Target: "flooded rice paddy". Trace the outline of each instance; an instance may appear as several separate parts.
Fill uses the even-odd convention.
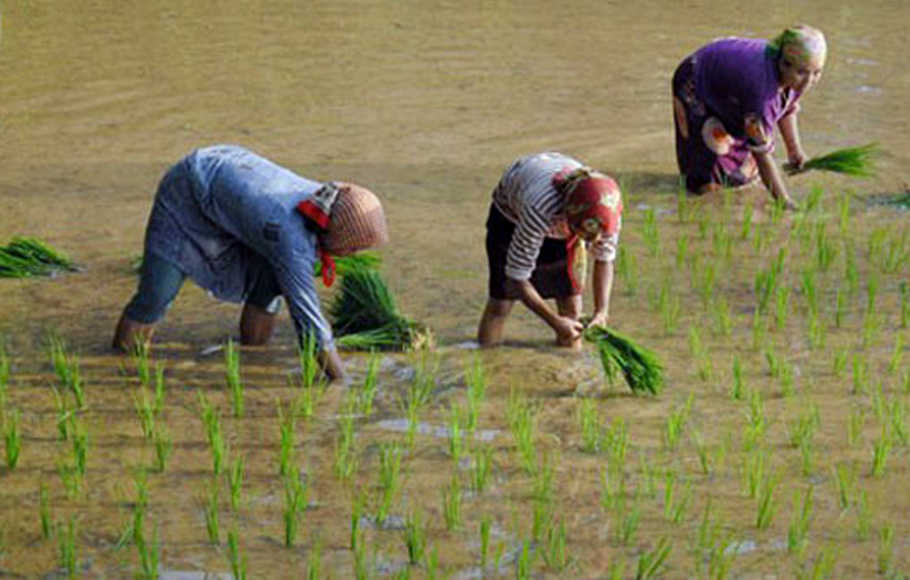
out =
[[[908,405],[910,398],[907,210],[879,201],[907,193],[910,86],[904,28],[910,13],[900,2],[770,2],[749,7],[749,19],[726,3],[494,2],[43,2],[4,2],[0,40],[0,156],[0,243],[16,235],[39,236],[70,255],[84,270],[50,279],[0,280],[0,329],[9,370],[3,385],[0,466],[0,577],[206,577],[260,577],[841,578],[904,577],[910,572]],[[239,349],[239,375],[229,373],[224,352],[240,312],[187,283],[162,325],[148,359],[114,356],[108,349],[113,326],[136,284],[133,269],[156,181],[171,163],[195,147],[219,142],[243,143],[311,178],[355,180],[380,193],[387,208],[392,242],[382,250],[382,270],[406,315],[432,326],[439,346],[431,353],[345,354],[353,381],[323,389],[303,384],[287,314],[270,346]],[[610,322],[662,357],[667,386],[658,398],[634,397],[623,384],[606,384],[593,348],[576,353],[554,349],[548,329],[519,307],[507,325],[508,344],[490,352],[471,348],[487,284],[482,230],[492,186],[513,157],[547,148],[569,153],[620,178],[627,203]],[[768,35],[801,20],[825,30],[831,51],[825,77],[804,102],[799,125],[809,155],[876,140],[884,149],[876,178],[858,180],[808,172],[788,181],[804,212],[779,215],[758,190],[690,199],[677,197],[668,78],[681,57],[715,36]]]

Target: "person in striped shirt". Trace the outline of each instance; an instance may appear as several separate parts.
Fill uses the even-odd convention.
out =
[[[343,379],[345,370],[334,346],[332,328],[322,313],[314,279],[315,260],[322,261],[323,282],[330,286],[334,271],[331,256],[343,256],[387,241],[386,223],[381,203],[372,192],[354,184],[312,181],[244,148],[231,145],[218,145],[193,151],[172,167],[160,181],[145,233],[145,245],[138,289],[124,310],[115,331],[113,346],[124,351],[149,342],[155,326],[164,316],[187,276],[218,299],[243,303],[239,329],[242,344],[265,344],[272,334],[281,297],[286,300],[299,340],[309,336],[316,340],[319,363],[330,379]]]
[[[581,320],[586,245],[595,261],[593,272],[594,313],[589,324],[604,325],[608,320],[613,268],[621,225],[622,202],[620,190],[614,180],[561,153],[545,152],[518,158],[507,168],[493,192],[487,227],[486,246],[489,268],[489,296],[478,328],[478,341],[483,348],[501,342],[505,321],[518,299],[552,328],[559,346],[580,348],[583,325]],[[545,301],[555,299],[556,311]]]

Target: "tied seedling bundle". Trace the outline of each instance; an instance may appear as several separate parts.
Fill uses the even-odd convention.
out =
[[[810,170],[821,170],[835,172],[852,176],[865,177],[873,175],[875,171],[874,164],[874,159],[880,152],[879,144],[873,143],[860,146],[839,149],[824,155],[810,159],[799,169],[793,172],[798,173]]]
[[[656,395],[660,393],[663,387],[663,367],[653,352],[637,344],[627,337],[611,329],[600,326],[593,326],[586,329],[583,337],[597,346],[606,377],[612,385],[618,373],[622,373],[628,385],[634,393]]]
[[[428,328],[403,316],[398,310],[391,292],[379,273],[375,268],[360,263],[346,268],[342,276],[340,291],[330,308],[337,346],[353,350],[410,350],[433,347],[433,337]]]
[[[11,278],[20,278],[43,275],[50,275],[58,271],[75,271],[76,267],[69,258],[38,239],[29,237],[15,237],[6,247],[0,247],[0,277]]]

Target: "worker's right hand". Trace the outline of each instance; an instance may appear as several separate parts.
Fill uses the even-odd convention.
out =
[[[554,329],[557,336],[557,343],[561,346],[575,346],[578,344],[585,326],[578,320],[568,317],[558,316],[554,324]]]

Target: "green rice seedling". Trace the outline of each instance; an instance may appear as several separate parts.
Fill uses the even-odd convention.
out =
[[[772,474],[768,474],[763,480],[758,494],[757,503],[756,526],[759,529],[766,529],[772,522],[778,508],[775,492],[779,481],[779,476]]]
[[[581,450],[588,453],[598,453],[602,448],[604,437],[604,431],[600,415],[595,401],[591,399],[582,399],[579,406],[577,415],[581,433]]]
[[[892,571],[894,551],[893,543],[894,537],[894,526],[890,523],[884,523],[879,532],[880,542],[877,561],[878,563],[878,573],[886,575]]]
[[[908,284],[904,281],[899,283],[900,303],[900,328],[904,329],[908,327],[908,323],[910,323],[910,290],[908,290]]]
[[[447,488],[442,490],[443,513],[447,529],[451,531],[459,528],[462,520],[462,491],[460,481],[456,471],[453,475]]]
[[[873,442],[873,457],[871,473],[872,477],[881,477],[884,475],[887,463],[893,444],[892,436],[889,429],[890,425],[883,422],[879,438]]]
[[[559,572],[565,569],[568,564],[569,560],[567,548],[567,533],[564,518],[560,518],[558,524],[552,525],[548,528],[543,553],[544,560],[550,569]]]
[[[834,577],[834,569],[837,559],[837,551],[830,545],[822,548],[812,562],[811,566],[801,567],[796,570],[796,576],[797,580],[821,580]]]
[[[794,368],[792,363],[783,360],[781,366],[779,379],[781,384],[782,394],[786,399],[792,397],[795,392],[794,381]]]
[[[530,541],[523,541],[521,548],[516,559],[516,580],[529,580],[531,568],[533,562],[533,558],[536,553],[530,550]]]
[[[699,233],[699,238],[706,241],[708,232],[709,232],[711,215],[707,212],[700,212],[699,215],[698,227]]]
[[[616,263],[616,270],[619,278],[622,282],[622,287],[630,296],[634,296],[637,292],[640,280],[638,263],[635,254],[628,250],[625,245],[620,245]]]
[[[285,477],[293,473],[295,444],[296,421],[293,413],[286,413],[279,400],[277,408],[279,423],[279,475]]]
[[[743,479],[745,487],[745,495],[751,499],[757,498],[761,489],[763,481],[767,479],[768,460],[767,453],[761,449],[755,449],[748,454],[744,459],[743,468]]]
[[[661,319],[663,323],[664,332],[668,335],[673,335],[677,327],[680,313],[680,304],[679,297],[672,293],[671,286],[673,282],[669,279],[665,279],[661,287],[658,300]]]
[[[86,470],[88,445],[88,436],[82,424],[74,423],[72,442],[74,464],[75,472],[79,475],[80,479],[84,478]]]
[[[852,394],[857,395],[867,394],[868,390],[868,367],[866,359],[864,355],[860,353],[854,353],[852,360],[853,364],[852,383],[853,387]]]
[[[362,530],[360,530],[360,524],[366,503],[366,496],[363,491],[355,490],[352,496],[351,527],[350,540],[350,549],[356,552],[359,542],[359,540],[362,536]]]
[[[231,394],[233,413],[234,418],[242,418],[244,414],[244,388],[240,373],[240,355],[239,350],[233,341],[230,338],[225,349],[225,377],[226,383]]]
[[[307,561],[306,580],[320,580],[323,578],[322,571],[322,543],[321,539],[317,539],[309,551]]]
[[[52,532],[52,521],[49,502],[48,491],[46,484],[41,481],[39,489],[39,518],[42,538],[49,539]]]
[[[480,539],[480,566],[482,569],[486,567],[488,557],[490,542],[491,521],[489,515],[484,515],[479,525]]]
[[[845,314],[846,306],[846,299],[840,288],[836,288],[835,305],[835,328],[841,328]]]
[[[824,191],[819,185],[811,187],[805,203],[805,212],[808,214],[817,210],[822,211],[822,202]]]
[[[624,494],[618,496],[616,502],[616,506],[614,510],[614,526],[617,541],[625,545],[631,544],[639,528],[641,517],[640,498],[638,493],[636,492],[634,500],[631,505]]]
[[[738,356],[734,354],[733,363],[733,382],[731,390],[731,399],[736,400],[741,400],[745,397],[746,389],[745,380],[744,382],[742,365]]]
[[[584,333],[585,339],[596,344],[605,374],[609,378],[616,374],[616,369],[621,371],[627,383],[635,394],[646,393],[652,395],[656,395],[660,393],[663,387],[663,366],[654,353],[647,349],[638,345],[627,337],[611,329],[604,327],[588,327]]]
[[[838,255],[838,249],[826,235],[824,222],[816,225],[816,263],[819,271],[826,273]]]
[[[210,543],[215,544],[220,544],[219,507],[219,487],[217,478],[213,478],[208,486],[208,488],[204,495],[203,508],[207,534]]]
[[[669,451],[674,451],[684,430],[688,420],[694,398],[694,393],[690,393],[685,403],[671,411],[666,421],[666,426],[664,434],[664,440],[666,447]]]
[[[534,477],[534,483],[533,496],[537,501],[545,503],[551,503],[555,492],[554,481],[554,467],[551,452],[546,452],[541,454]]]
[[[173,444],[170,436],[165,427],[158,425],[153,435],[152,439],[155,452],[155,470],[161,474],[166,470],[167,464],[173,450]]]
[[[449,453],[452,458],[453,462],[457,465],[460,461],[464,451],[464,440],[463,431],[461,427],[461,412],[458,407],[454,406],[450,409],[449,431]]]
[[[542,542],[542,538],[544,531],[552,526],[552,522],[554,518],[554,507],[552,503],[539,500],[532,501],[532,525],[531,538],[536,544]]]
[[[871,527],[872,514],[869,505],[866,490],[860,489],[857,493],[854,503],[856,508],[857,526],[857,539],[864,540],[868,538]]]
[[[8,384],[10,373],[10,360],[5,348],[4,341],[0,338],[0,415],[4,412],[6,405],[8,389]]]
[[[77,576],[79,568],[77,540],[78,530],[77,524],[75,516],[70,516],[65,524],[58,522],[57,529],[59,564],[69,577],[73,577]]]
[[[744,449],[750,449],[755,445],[762,441],[767,426],[767,422],[764,411],[764,402],[759,391],[755,390],[750,393],[748,400],[749,407],[748,412],[747,422],[744,433]]]
[[[493,448],[487,446],[476,448],[473,453],[472,462],[470,473],[472,489],[476,493],[482,493],[487,485],[491,468]]]
[[[808,544],[808,532],[813,510],[813,504],[814,486],[808,486],[802,495],[797,491],[793,495],[791,519],[788,529],[787,540],[787,545],[788,551],[801,556],[805,550]]]
[[[676,194],[677,212],[679,223],[683,224],[688,222],[690,216],[689,207],[687,200],[687,192],[685,186],[681,185],[677,190]]]
[[[649,207],[645,212],[642,227],[642,231],[643,243],[648,250],[652,258],[659,258],[661,251],[660,235],[655,208]]]
[[[308,501],[308,488],[297,474],[292,474],[284,477],[285,487],[285,504],[283,512],[283,519],[285,526],[285,534],[284,539],[286,547],[292,547],[296,540],[299,528],[300,517],[306,509]]]
[[[372,353],[367,362],[367,366],[364,381],[359,393],[358,400],[358,411],[368,418],[372,415],[373,409],[373,405],[378,389],[378,373],[381,361],[379,357],[376,353]]]
[[[651,463],[643,451],[639,455],[639,489],[644,497],[656,497],[657,493],[657,479],[659,475],[659,468]],[[618,469],[615,465],[609,465],[614,477],[620,480],[625,477],[624,469],[621,465]]]
[[[832,370],[836,378],[841,378],[846,367],[848,356],[847,350],[843,349],[835,351],[833,359]]]
[[[613,425],[608,429],[607,434],[608,466],[616,473],[622,474],[625,470],[625,465],[629,444],[628,426],[623,418],[617,418]]]
[[[887,419],[887,404],[884,397],[882,382],[879,380],[877,387],[872,390],[870,399],[872,408],[878,421],[882,424],[886,423]]]
[[[803,293],[806,299],[806,303],[809,314],[818,314],[818,292],[816,279],[814,270],[804,270],[801,274],[801,281]]]
[[[240,503],[243,483],[245,472],[245,457],[239,454],[232,463],[227,473],[230,495],[230,504],[233,511],[237,511]]]
[[[426,576],[427,580],[436,580],[437,576],[439,573],[439,556],[437,547],[433,546],[432,550],[429,551],[424,563],[426,571]],[[495,569],[499,569],[498,562]]]
[[[57,465],[57,470],[60,477],[68,498],[72,500],[78,498],[82,490],[83,480],[75,468],[63,461],[59,461]]]
[[[817,428],[820,426],[820,417],[818,407],[814,402],[809,401],[802,406],[805,410],[797,419],[789,424],[788,434],[790,445],[797,448],[805,441],[811,441]]]
[[[868,177],[875,174],[874,160],[881,152],[880,146],[876,143],[869,143],[864,145],[839,149],[833,151],[827,154],[812,158],[801,167],[799,171],[819,170],[839,173],[851,176]]]
[[[51,362],[55,372],[64,391],[72,392],[78,408],[85,408],[85,395],[78,358],[73,354],[67,353],[67,348],[63,340],[53,334],[48,338]]]
[[[848,443],[851,447],[858,443],[866,422],[866,414],[864,409],[860,408],[855,408],[851,410],[847,425]]]
[[[713,316],[715,324],[715,332],[720,336],[727,337],[731,334],[733,326],[732,314],[731,309],[727,301],[723,296],[719,296],[716,300],[712,301]]]
[[[714,255],[728,262],[732,255],[732,238],[727,229],[725,220],[720,222],[715,222],[712,234],[712,240]]]
[[[752,350],[760,350],[766,341],[768,326],[767,320],[757,310],[753,313],[752,326]]]
[[[319,386],[320,381],[321,369],[318,358],[318,341],[314,335],[310,332],[301,334],[301,338],[297,346],[298,364],[300,371],[300,386],[306,389]]]
[[[352,412],[345,412],[338,418],[338,434],[336,438],[335,451],[335,459],[333,467],[334,472],[337,478],[343,481],[347,481],[353,476],[357,469],[358,463],[358,454],[356,448],[356,438],[354,417]]]
[[[769,224],[763,227],[759,225],[755,229],[755,235],[752,243],[754,251],[758,254],[762,254],[769,241]]]
[[[145,387],[140,387],[134,397],[134,405],[143,435],[147,439],[152,439],[155,432],[155,413],[153,400],[150,397],[148,391]]]
[[[408,553],[408,560],[410,565],[418,565],[424,560],[427,543],[427,529],[420,510],[416,508],[408,517],[405,523],[405,528],[403,533],[405,545]]]
[[[487,384],[487,381],[481,358],[475,355],[472,359],[471,367],[465,371],[466,390],[466,394],[468,405],[468,410],[466,424],[466,428],[469,433],[474,433],[478,423],[479,408],[485,397]]]
[[[747,203],[744,208],[741,228],[740,233],[740,238],[743,240],[747,240],[751,234],[754,214],[754,209],[751,203]]]
[[[668,505],[665,503],[665,515],[669,521],[675,524],[681,524],[687,513],[693,496],[692,485],[692,481],[687,481],[682,496]]]
[[[159,576],[160,554],[160,542],[158,525],[154,528],[151,545],[145,541],[144,534],[138,534],[135,543],[139,557],[140,566],[139,577],[145,580],[156,580]]]
[[[910,436],[908,433],[906,419],[906,403],[901,398],[894,397],[888,405],[888,414],[890,418],[890,426],[892,434],[892,438],[899,442],[901,445],[906,447],[910,441]]]
[[[636,576],[636,580],[646,580],[652,578],[658,577],[662,574],[667,559],[672,551],[673,545],[666,537],[661,537],[654,549],[644,552],[639,556]]]
[[[150,352],[150,348],[148,342],[141,341],[136,343],[130,351],[131,358],[141,387],[146,387],[150,384],[151,376],[151,369],[149,356]]]
[[[379,455],[380,462],[379,471],[380,502],[377,510],[376,519],[380,524],[386,520],[394,498],[400,488],[401,482],[401,462],[404,451],[396,444],[381,444]]]
[[[690,434],[698,456],[701,473],[705,475],[710,475],[712,471],[712,458],[708,448],[700,432],[694,429]]]
[[[858,293],[859,283],[859,275],[856,262],[855,252],[851,242],[845,241],[845,271],[844,275],[847,285],[847,291],[848,297],[852,299]]]
[[[703,306],[707,308],[711,303],[715,296],[716,276],[716,268],[713,262],[705,263],[699,273],[698,282],[698,293],[702,301]]]
[[[816,313],[810,313],[808,320],[808,333],[809,345],[811,349],[816,350],[824,348],[826,343],[827,327],[823,319]]]
[[[236,529],[231,529],[228,533],[228,554],[232,575],[235,580],[246,580],[247,576],[247,559],[246,555],[241,555],[239,545],[238,534]]]
[[[706,354],[707,352],[703,345],[700,335],[699,330],[697,326],[691,326],[689,330],[688,342],[690,353],[693,358],[699,358]]]
[[[358,541],[353,551],[353,560],[354,576],[355,580],[368,580],[370,569],[369,569],[366,557],[366,547],[365,543],[361,537]],[[363,535],[362,530],[359,534]]]
[[[623,580],[625,577],[625,573],[626,561],[621,557],[611,560],[608,572],[608,576],[609,580]]]
[[[850,216],[850,195],[847,191],[843,192],[838,201],[838,217],[839,231],[841,236],[844,236],[847,232]]]
[[[209,444],[213,462],[213,473],[216,477],[222,473],[223,461],[226,451],[226,444],[222,434],[222,430],[219,413],[210,403],[202,391],[199,391],[200,413],[200,417],[204,426],[207,440]]]
[[[20,428],[21,412],[18,410],[6,413],[4,424],[4,432],[5,454],[7,467],[11,470],[16,468],[20,457],[22,442],[22,433]]]
[[[0,247],[0,277],[15,278],[50,275],[58,271],[76,271],[77,267],[73,263],[68,256],[43,241],[33,237],[15,236],[6,247]]]
[[[533,473],[535,468],[536,456],[537,407],[518,392],[513,389],[510,393],[506,415],[517,449],[523,465],[528,473]]]
[[[675,265],[677,270],[681,269],[684,266],[689,254],[689,239],[688,235],[684,235],[677,238],[677,250],[675,258]]]
[[[777,199],[771,204],[770,209],[769,222],[772,226],[776,226],[780,223],[782,219],[786,209],[784,204],[782,200]]]
[[[857,480],[857,474],[855,469],[851,463],[843,462],[838,462],[832,469],[834,482],[836,486],[838,503],[842,511],[848,509],[851,504],[851,498],[855,491]]]
[[[155,416],[160,416],[164,407],[164,401],[166,390],[166,386],[164,376],[164,367],[160,364],[156,365],[155,380],[155,386],[154,403],[153,407]]]
[[[900,367],[902,361],[903,345],[903,334],[897,333],[895,337],[895,341],[887,369],[888,374],[895,374]]]

